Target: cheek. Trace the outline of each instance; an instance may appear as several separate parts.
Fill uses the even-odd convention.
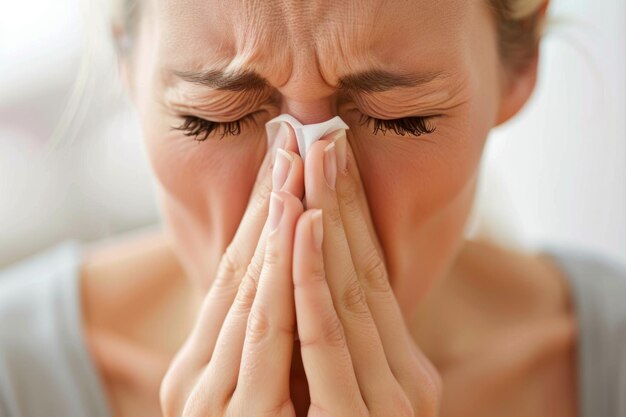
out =
[[[155,92],[161,91],[158,69],[162,67],[163,53],[157,48],[161,33],[148,25],[142,25],[140,39],[152,39],[151,42],[140,42],[137,49],[136,64],[133,68],[134,77],[134,97],[142,127],[146,152],[161,192],[162,203],[166,213],[174,213],[167,219],[173,228],[180,245],[189,253],[201,252],[202,259],[207,257],[206,249],[221,247],[232,238],[242,216],[266,149],[265,136],[257,129],[253,132],[236,137],[226,137],[220,140],[215,136],[199,142],[171,128],[181,125],[182,120],[165,112]]]
[[[486,137],[492,123],[492,112],[488,106],[482,107],[469,102],[461,115],[437,122],[437,131],[430,135],[412,139],[399,137],[379,137],[361,129],[350,129],[354,136],[351,141],[370,208],[372,219],[385,254],[391,280],[400,304],[409,311],[415,304],[415,300],[425,295],[435,279],[445,271],[463,236],[464,225],[473,201],[475,179]]]
[[[471,179],[478,166],[484,145],[484,141],[490,126],[490,119],[487,114],[481,114],[480,107],[468,105],[464,114],[435,121],[437,132],[417,138],[410,136],[405,137],[375,135],[363,128],[351,129],[353,134],[359,138],[353,138],[352,143],[374,220],[381,232],[392,231],[396,238],[403,233],[414,235],[415,229],[438,213],[461,193]]]
[[[247,134],[244,129],[240,136],[226,136],[221,140],[218,135],[209,136],[205,141],[197,141],[172,128],[181,124],[181,119],[164,115],[159,107],[146,101],[143,107],[141,118],[147,155],[161,191],[164,204],[176,206],[178,212],[182,211],[182,215],[169,221],[188,223],[186,229],[193,227],[199,235],[195,240],[204,240],[205,243],[212,242],[220,246],[234,234],[247,204],[248,199],[266,150],[265,136],[255,132]]]

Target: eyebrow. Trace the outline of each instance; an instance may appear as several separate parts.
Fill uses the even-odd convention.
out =
[[[204,72],[188,72],[174,71],[174,74],[183,80],[192,83],[201,85],[219,90],[239,92],[249,90],[265,90],[269,85],[266,80],[254,71],[240,71],[233,73],[227,73],[221,70],[209,70]]]
[[[414,87],[427,84],[445,75],[441,72],[432,72],[421,74],[401,74],[379,69],[372,69],[340,77],[337,87],[342,90],[353,93],[369,93],[386,91],[396,88]],[[246,91],[263,91],[269,87],[267,80],[254,71],[249,70],[227,73],[221,70],[209,70],[202,72],[196,72],[174,71],[174,74],[184,81],[223,91],[241,92]]]

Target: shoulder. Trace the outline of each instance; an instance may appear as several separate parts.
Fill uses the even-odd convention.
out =
[[[504,247],[488,241],[471,241],[466,242],[457,259],[453,273],[465,285],[481,288],[479,303],[482,309],[495,305],[497,314],[510,313],[516,316],[528,316],[529,311],[541,316],[560,316],[570,310],[571,299],[560,269],[553,263],[534,252]],[[507,300],[509,301],[492,303],[493,300]]]
[[[447,331],[446,326],[453,326],[448,340],[443,340],[439,347],[452,353],[434,353],[442,358],[439,363],[444,376],[444,390],[457,394],[455,409],[444,415],[483,416],[499,415],[522,416],[573,416],[577,401],[576,388],[571,377],[577,365],[572,353],[575,348],[575,324],[566,289],[555,268],[530,252],[504,247],[491,242],[471,240],[466,242],[456,261],[450,276],[441,285],[448,288],[437,301],[437,305],[443,305],[442,320],[435,320],[434,335]],[[471,397],[466,389],[472,385]],[[476,402],[476,398],[483,398],[480,404]]]
[[[137,306],[155,306],[162,302],[167,303],[164,292],[177,290],[180,285],[186,283],[182,267],[174,253],[169,238],[160,230],[150,228],[111,237],[91,244],[84,254],[81,267],[81,281],[85,310],[85,321],[93,328],[97,328],[118,334],[123,330],[117,327],[127,328],[130,321],[134,323],[133,328],[141,328],[143,324],[154,319],[148,316],[153,313],[153,308],[138,309]],[[132,336],[125,333],[125,337]]]
[[[84,407],[94,405],[94,396],[98,402],[98,392],[94,390],[95,377],[83,344],[80,325],[80,306],[78,302],[78,270],[82,247],[78,241],[66,240],[0,271],[0,412],[22,417],[45,415],[84,415],[98,409]],[[90,414],[101,416],[105,414]]]
[[[561,270],[570,287],[576,316],[578,323],[578,354],[582,412],[582,417],[601,415],[626,415],[626,399],[623,395],[626,389],[626,265],[616,259],[592,250],[576,247],[552,247],[544,247],[544,252]]]

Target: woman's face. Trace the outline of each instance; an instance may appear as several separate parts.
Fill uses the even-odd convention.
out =
[[[392,1],[264,1],[174,0],[144,3],[130,79],[133,96],[139,111],[149,157],[162,191],[163,214],[174,237],[177,251],[190,275],[203,289],[209,286],[220,257],[240,223],[266,149],[265,123],[281,113],[289,113],[305,124],[322,122],[338,114],[350,127],[348,139],[357,160],[377,234],[384,251],[393,286],[401,304],[414,303],[448,267],[462,241],[464,225],[472,203],[479,162],[487,134],[498,120],[502,98],[502,69],[497,53],[496,29],[486,1],[438,0]],[[226,130],[222,126],[201,142],[173,128],[185,124],[185,115],[223,123],[242,119],[239,134],[220,137]],[[376,131],[374,120],[363,124],[365,116],[381,119],[433,116],[426,124],[435,132],[418,136],[396,134],[393,129]],[[219,73],[225,69],[255,72],[259,77],[238,77],[231,86]],[[385,79],[376,78],[382,71],[388,73]]]

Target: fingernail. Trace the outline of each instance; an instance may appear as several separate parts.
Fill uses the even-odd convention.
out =
[[[337,167],[338,171],[344,173],[346,168],[346,163],[347,157],[346,153],[347,141],[346,132],[343,128],[334,133],[330,140],[335,143],[336,147],[337,163]]]
[[[271,232],[275,231],[278,227],[284,210],[284,203],[282,199],[279,195],[274,192],[271,193],[269,214],[268,219],[270,231]]]
[[[288,135],[288,128],[287,123],[281,121],[276,131],[275,136],[271,138],[268,138],[271,144],[271,149],[272,157],[275,158],[279,148],[286,148],[287,139]]]
[[[335,143],[331,141],[324,149],[324,172],[327,185],[333,190],[335,189],[335,185],[337,172],[337,161],[335,148]]]
[[[277,152],[272,176],[273,190],[277,191],[282,189],[288,177],[294,158],[291,154],[283,149],[279,148]]]
[[[314,247],[319,250],[323,249],[322,248],[323,236],[323,228],[322,209],[316,209],[312,215],[312,234]]]
[[[285,122],[281,122],[279,126],[279,128],[277,132],[277,139],[278,143],[277,144],[279,148],[286,148],[288,136],[289,134],[289,125]]]

